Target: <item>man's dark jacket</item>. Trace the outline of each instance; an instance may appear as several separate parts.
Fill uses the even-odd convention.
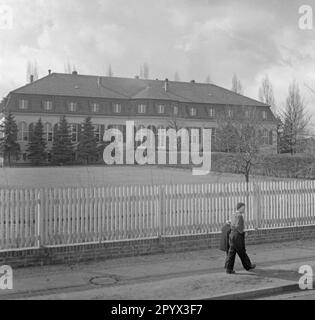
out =
[[[221,230],[222,233],[220,243],[220,247],[219,249],[225,252],[228,252],[229,248],[229,235],[231,231],[230,223],[229,225],[227,222]]]

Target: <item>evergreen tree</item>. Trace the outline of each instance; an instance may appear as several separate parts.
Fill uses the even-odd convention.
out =
[[[33,165],[39,165],[45,161],[46,157],[46,151],[45,153],[46,146],[46,142],[44,138],[44,128],[41,119],[39,119],[32,131],[30,133],[30,137],[27,152],[28,150],[28,157]]]
[[[91,121],[91,117],[87,117],[82,125],[81,130],[79,137],[78,150],[78,158],[86,164],[88,164],[95,161],[96,160],[98,156],[97,141],[95,134],[93,125]]]
[[[56,126],[54,134],[54,139],[52,148],[51,152],[52,162],[54,164],[62,165],[63,164],[70,163],[73,159],[73,154],[74,150],[73,145],[71,140],[71,136],[68,123],[65,116],[63,116],[60,120],[59,124]]]
[[[3,152],[4,159],[7,159],[9,165],[11,164],[12,156],[17,156],[17,155],[20,151],[20,146],[17,142],[17,140],[18,130],[16,122],[13,115],[10,113],[8,114],[7,114],[4,120],[3,124],[1,124],[1,129],[2,136],[0,140],[0,147],[2,154]]]

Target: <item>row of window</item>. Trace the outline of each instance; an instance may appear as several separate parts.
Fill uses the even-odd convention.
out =
[[[68,102],[67,105],[68,112],[74,113],[78,111],[78,103],[76,102]],[[53,102],[51,101],[44,101],[42,102],[43,110],[46,111],[52,111],[53,109]],[[22,99],[20,100],[19,101],[19,109],[23,110],[27,110],[29,107],[28,100]],[[92,103],[90,104],[91,112],[94,113],[99,113],[100,111],[100,104],[98,103]],[[137,112],[140,114],[145,114],[147,111],[147,105],[145,104],[139,104],[138,107]],[[113,105],[113,112],[118,114],[122,112],[122,105],[117,103]],[[157,108],[157,113],[160,114],[164,114],[165,112],[165,105],[160,104],[156,106]],[[173,106],[173,111],[174,115],[178,115],[178,108],[177,106]],[[191,115],[196,115],[196,108],[191,108]],[[208,114],[214,115],[214,110],[212,107]]]
[[[68,102],[67,105],[68,112],[73,113],[78,111],[78,102]],[[53,111],[53,102],[47,100],[42,103],[44,111]],[[91,113],[100,113],[100,103],[90,103]],[[139,104],[137,107],[138,114],[145,114],[147,111],[147,104]],[[22,110],[28,110],[28,100],[22,99],[19,102],[19,108]],[[164,104],[157,104],[156,109],[158,114],[165,114],[166,109]],[[117,103],[113,104],[113,112],[118,114],[122,112],[122,105]],[[206,109],[210,118],[214,118],[216,115],[215,109],[210,107]],[[189,116],[193,117],[197,116],[197,108],[191,106],[189,110]],[[268,114],[266,110],[262,110],[262,119],[267,121]],[[234,117],[234,113],[232,109],[228,109],[227,113],[228,117],[232,118]],[[178,116],[178,107],[173,105],[173,114]],[[246,109],[245,113],[245,117],[250,118],[250,111]]]
[[[18,123],[18,141],[21,142],[23,141],[26,142],[29,140],[29,133],[31,129],[32,123],[29,127],[25,122]],[[53,125],[50,123],[44,123],[44,139],[48,142],[53,142]],[[265,129],[261,131],[262,137],[262,143],[266,145],[273,145],[273,132]],[[74,143],[78,142],[79,134],[79,124],[69,124],[70,129],[71,139]],[[102,142],[102,132],[101,125],[94,125],[95,136],[98,142]],[[112,128],[120,130],[125,136],[126,129],[125,125],[109,125],[108,129]],[[162,129],[168,129],[163,126],[158,126],[156,127],[152,126],[147,127],[152,130],[157,132],[157,130]],[[196,143],[198,138],[201,142],[201,130],[199,130],[199,134],[196,136],[192,136],[193,142]],[[161,138],[163,139],[159,139],[159,147],[165,147],[164,145],[165,141],[164,137]],[[214,127],[212,130],[212,138],[215,139],[216,133]],[[137,131],[146,127],[141,125],[137,127]]]
[[[31,130],[33,124],[28,125],[24,122],[20,122],[18,125],[18,135],[17,140],[20,142],[25,142],[29,141],[29,134]],[[53,125],[50,123],[45,123],[44,126],[44,135],[43,135],[46,142],[52,142],[53,140]],[[71,124],[69,125],[70,133],[72,138],[72,142],[77,142],[78,140],[79,128],[79,124]],[[97,141],[101,141],[101,125],[94,125],[94,130]]]
[[[29,133],[31,130],[32,123],[28,126],[25,122],[20,122],[18,125],[18,142],[25,142],[29,141]],[[53,142],[53,127],[51,123],[44,123],[44,139],[48,142]],[[79,128],[79,124],[70,124],[69,126],[71,137],[72,142],[77,142],[78,140]],[[96,138],[98,142],[102,141],[101,125],[94,125],[94,130]],[[107,127],[109,128],[117,129],[125,134],[126,130],[124,125],[111,125]],[[155,127],[149,126],[148,128],[157,130],[162,129],[167,129],[163,126]],[[139,130],[145,128],[145,126],[140,126],[136,129]],[[194,142],[196,142],[196,137],[193,136]],[[213,129],[213,135],[215,130]],[[164,142],[159,142],[162,143]]]

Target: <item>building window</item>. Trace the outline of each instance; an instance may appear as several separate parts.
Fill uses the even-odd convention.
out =
[[[199,138],[200,136],[200,132],[201,132],[200,128],[191,128],[190,130],[191,136],[191,140],[193,144],[200,144]],[[194,130],[192,132],[192,129],[196,129]]]
[[[196,108],[190,108],[190,116],[194,117],[195,115],[196,117],[197,112]]]
[[[100,105],[97,103],[92,103],[91,106],[91,111],[94,113],[99,113],[100,109]]]
[[[216,128],[210,128],[211,130],[211,141],[213,144],[216,140]]]
[[[267,111],[262,111],[262,116],[263,120],[267,120]]]
[[[22,99],[20,100],[19,101],[19,109],[24,110],[28,109],[28,100]]]
[[[44,130],[44,136],[47,142],[52,142],[53,140],[53,128],[51,123],[45,123]]]
[[[121,113],[122,108],[121,105],[122,104],[115,104],[113,105],[114,113]]]
[[[77,110],[77,103],[75,102],[69,102],[68,105],[68,111],[71,112],[76,112]]]
[[[273,132],[271,129],[269,132],[269,144],[272,145],[273,145]]]
[[[269,143],[269,134],[267,129],[264,129],[263,132],[262,140],[264,145],[268,145]]]
[[[164,114],[165,112],[165,106],[163,105],[158,105],[157,108],[158,113],[160,114]]]
[[[158,144],[158,148],[166,148],[166,130],[162,130],[165,128],[162,126],[158,126],[157,128]]]
[[[249,110],[245,110],[245,118],[249,118],[250,116],[250,111]]]
[[[73,142],[77,142],[78,140],[78,124],[70,124],[70,125],[71,141]]]
[[[145,104],[142,104],[138,105],[138,113],[144,114],[145,112],[146,114],[146,105]]]
[[[46,111],[51,111],[53,107],[53,105],[52,101],[43,101],[43,109]]]
[[[24,122],[22,122],[18,124],[18,141],[22,142],[24,141],[28,141],[29,135],[28,127],[26,123]]]
[[[174,115],[178,115],[178,108],[179,107],[175,106],[173,108],[173,113]]]
[[[214,118],[215,116],[215,109],[213,108],[209,108],[208,110],[208,114],[210,118]]]
[[[97,142],[100,142],[101,140],[101,125],[94,125],[94,128],[95,136],[97,140]]]
[[[228,117],[231,118],[233,117],[233,110],[232,109],[228,109]]]

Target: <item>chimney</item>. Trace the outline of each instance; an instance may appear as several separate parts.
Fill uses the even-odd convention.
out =
[[[165,82],[164,88],[165,92],[168,92],[169,86],[169,82],[167,78],[166,77]]]
[[[72,74],[73,75],[78,75],[78,72],[77,71],[73,71]]]
[[[34,75],[30,75],[30,83],[33,83],[34,79]]]
[[[191,83],[195,83],[195,80],[191,80]]]
[[[135,79],[139,79],[139,76],[137,75],[136,74]]]
[[[48,72],[49,75],[51,75],[51,69],[49,69]]]

